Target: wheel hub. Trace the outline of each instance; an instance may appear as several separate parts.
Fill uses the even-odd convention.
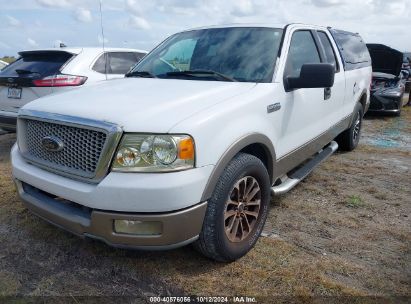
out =
[[[237,213],[242,213],[244,210],[244,204],[243,203],[239,203],[237,211],[239,212]]]

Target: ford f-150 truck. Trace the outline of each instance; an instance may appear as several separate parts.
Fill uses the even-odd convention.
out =
[[[226,262],[238,259],[253,247],[261,233],[268,213],[271,195],[283,194],[291,189],[338,148],[350,151],[358,145],[363,115],[369,106],[371,63],[367,48],[359,35],[329,28],[305,24],[271,25],[256,25],[217,26],[187,30],[171,36],[154,49],[122,79],[101,83],[55,96],[48,96],[27,104],[19,111],[17,143],[11,151],[13,172],[19,195],[31,211],[47,221],[83,237],[99,239],[113,246],[143,249],[162,249],[173,248],[191,243],[208,258]]]

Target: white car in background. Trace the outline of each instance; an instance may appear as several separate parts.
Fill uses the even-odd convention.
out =
[[[16,119],[18,110],[27,103],[43,96],[108,79],[120,78],[148,52],[143,50],[119,48],[96,48],[75,48],[63,47],[57,48],[27,51],[19,52],[20,58],[5,68],[0,73],[0,128],[11,131],[16,130]]]
[[[0,71],[4,68],[10,64],[2,60],[0,60]]]

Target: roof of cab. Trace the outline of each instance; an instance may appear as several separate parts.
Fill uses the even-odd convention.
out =
[[[233,24],[229,24],[213,25],[200,27],[192,28],[183,31],[201,30],[203,29],[224,28],[232,28],[239,27],[237,28],[251,27],[255,27],[284,29],[287,26],[302,26],[322,28],[326,29],[327,27],[326,26],[322,26],[310,24],[298,23],[231,23]]]

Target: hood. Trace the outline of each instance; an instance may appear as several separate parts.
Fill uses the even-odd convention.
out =
[[[216,104],[244,93],[254,87],[256,83],[207,81],[147,78],[126,78],[106,81],[61,93],[47,96],[36,100],[26,105],[23,109],[40,111],[73,116],[115,123],[126,131],[133,132],[156,132],[165,133],[176,124],[194,114]]]
[[[399,51],[382,44],[367,44],[368,49],[372,60],[372,66],[373,72],[378,72],[390,74],[397,76],[399,76],[402,66],[403,57],[403,53]]]

